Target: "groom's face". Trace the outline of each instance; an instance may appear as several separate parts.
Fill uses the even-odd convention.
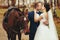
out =
[[[42,8],[42,3],[38,3],[37,6],[37,10],[41,10]]]

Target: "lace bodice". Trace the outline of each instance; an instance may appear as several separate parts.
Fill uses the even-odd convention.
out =
[[[39,16],[42,16],[44,18],[39,21],[43,23],[43,22],[47,20],[46,19],[44,13],[43,13]]]

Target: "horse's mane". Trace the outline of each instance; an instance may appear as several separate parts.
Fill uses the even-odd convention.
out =
[[[4,15],[4,17],[6,13],[7,15],[6,16],[10,15],[9,14],[13,9],[20,12],[22,11],[18,8],[10,8],[12,9],[7,9],[9,10],[5,12]]]

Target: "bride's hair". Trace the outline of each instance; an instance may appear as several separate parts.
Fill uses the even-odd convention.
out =
[[[45,3],[44,6],[46,8],[46,12],[48,12],[50,10],[50,6],[49,3]]]

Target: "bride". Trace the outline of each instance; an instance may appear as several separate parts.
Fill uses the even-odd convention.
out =
[[[34,18],[35,16],[34,20],[35,22],[40,21],[40,24],[37,29],[34,40],[58,40],[58,37],[55,25],[53,19],[52,12],[50,8],[49,4],[46,4],[42,6],[43,13],[40,15],[39,15],[35,13]]]

